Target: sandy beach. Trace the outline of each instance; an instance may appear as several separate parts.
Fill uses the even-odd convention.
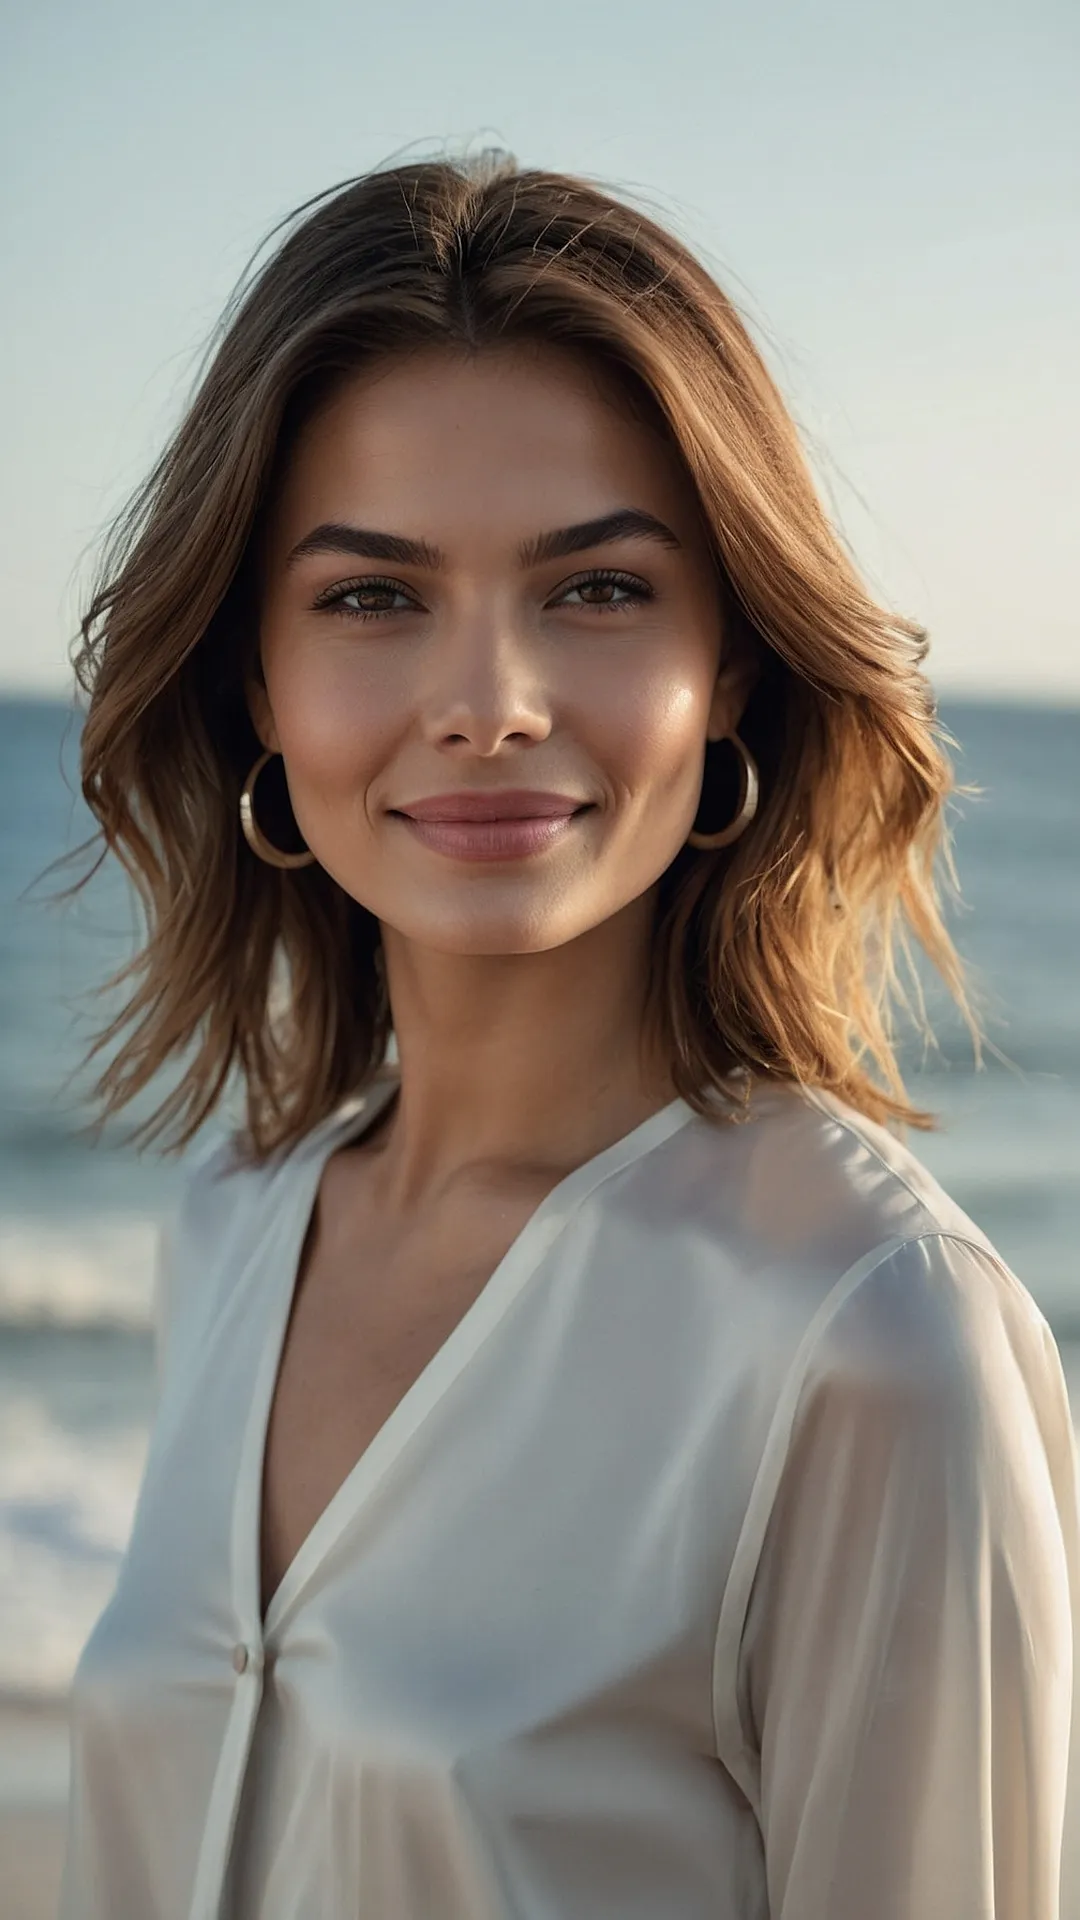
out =
[[[66,1713],[59,1703],[0,1698],[0,1912],[5,1920],[55,1920],[63,1857],[68,1760]]]
[[[0,1812],[0,1901],[6,1920],[53,1920],[57,1910],[63,1849],[63,1813],[58,1808]]]

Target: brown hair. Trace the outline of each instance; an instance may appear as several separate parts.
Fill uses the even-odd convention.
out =
[[[317,864],[285,872],[260,863],[238,831],[240,787],[260,749],[243,693],[259,645],[255,562],[261,526],[296,433],[334,383],[376,357],[434,343],[558,342],[592,357],[657,410],[697,489],[735,639],[758,649],[763,668],[739,728],[761,771],[761,805],[748,831],[722,853],[683,848],[659,881],[650,999],[679,1093],[700,1112],[734,1114],[729,1073],[737,1065],[832,1091],[873,1120],[932,1128],[936,1117],[909,1104],[894,1052],[894,1007],[903,1006],[930,1039],[909,937],[912,933],[962,1009],[978,1055],[979,1036],[937,898],[937,858],[956,888],[943,807],[954,786],[924,662],[926,634],[872,598],[822,508],[791,418],[737,311],[700,263],[658,223],[589,182],[487,155],[379,170],[318,195],[287,218],[300,222],[227,306],[179,428],[110,535],[72,662],[89,703],[81,739],[81,788],[105,843],[133,878],[148,926],[144,945],[99,991],[136,981],[123,1010],[95,1038],[87,1059],[127,1031],[92,1090],[105,1119],[139,1093],[165,1063],[191,1050],[185,1070],[134,1137],[148,1141],[175,1124],[170,1150],[187,1143],[238,1071],[247,1101],[243,1152],[257,1160],[296,1141],[380,1069],[390,1036],[377,921]]]

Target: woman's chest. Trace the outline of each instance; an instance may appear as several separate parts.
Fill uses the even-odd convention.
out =
[[[354,1213],[344,1233],[333,1215],[334,1189],[330,1183],[302,1259],[274,1380],[262,1465],[260,1528],[261,1601],[264,1612],[305,1540],[402,1401],[419,1382],[472,1309],[538,1200],[524,1194],[448,1214],[405,1233],[390,1233],[375,1219]]]
[[[273,1699],[292,1700],[350,1748],[371,1738],[442,1765],[468,1753],[494,1756],[538,1726],[584,1711],[623,1726],[628,1713],[677,1721],[696,1749],[709,1738],[711,1662],[718,1610],[752,1479],[755,1453],[740,1337],[707,1269],[653,1258],[638,1221],[624,1231],[584,1209],[573,1222],[538,1221],[485,1280],[491,1245],[455,1272],[461,1289],[452,1303],[444,1286],[412,1297],[414,1318],[369,1305],[347,1313],[333,1286],[310,1294],[307,1324],[296,1314],[291,1356],[275,1313],[286,1319],[285,1266],[299,1257],[300,1219],[275,1223],[204,1315],[177,1339],[128,1553],[83,1678],[105,1688],[113,1712],[159,1721],[173,1694],[221,1711],[262,1672]],[[271,1405],[276,1380],[282,1389],[276,1443],[283,1473],[302,1434],[314,1443],[284,1549],[268,1611],[260,1591],[260,1476],[274,1486]]]

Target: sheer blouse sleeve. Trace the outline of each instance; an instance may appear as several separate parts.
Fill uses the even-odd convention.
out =
[[[979,1244],[938,1232],[896,1247],[842,1299],[811,1345],[750,1595],[741,1643],[744,1704],[760,1766],[761,1821],[772,1920],[1057,1920],[1080,1577],[1077,1453],[1060,1355],[1040,1310],[1006,1268]]]

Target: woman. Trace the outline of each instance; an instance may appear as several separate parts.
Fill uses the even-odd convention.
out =
[[[1049,1920],[1056,1915],[1080,1541],[1074,1444],[1060,1359],[1043,1316],[992,1246],[896,1135],[934,1120],[908,1102],[893,1054],[894,947],[910,929],[966,1009],[962,975],[937,909],[934,867],[949,781],[917,627],[875,605],[822,513],[786,411],[730,303],[674,238],[588,184],[490,159],[382,171],[320,197],[233,306],[186,419],[133,509],[82,627],[84,794],[146,900],[149,934],[100,1097],[112,1112],[181,1050],[187,1064],[152,1121],[186,1142],[238,1075],[247,1122],[197,1161],[163,1248],[159,1407],[127,1557],[77,1672],[65,1914],[103,1920],[345,1920],[608,1920]]]

